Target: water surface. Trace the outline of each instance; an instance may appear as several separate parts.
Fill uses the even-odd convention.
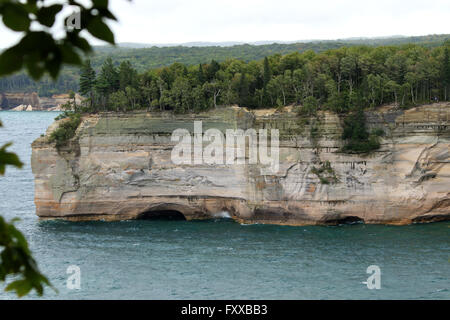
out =
[[[0,213],[9,219],[20,217],[19,227],[26,235],[40,267],[59,291],[46,290],[45,298],[72,299],[380,299],[450,299],[450,243],[449,222],[398,227],[394,226],[357,225],[334,227],[298,227],[259,225],[241,225],[225,219],[197,222],[175,221],[74,222],[54,221],[39,221],[35,215],[33,178],[30,165],[31,142],[42,134],[58,113],[52,112],[0,112],[0,118],[5,126],[0,129],[0,144],[10,141],[15,142],[11,149],[17,153],[25,164],[23,169],[8,168],[5,176],[0,178]],[[369,290],[364,283],[367,279],[366,268],[371,265],[379,265],[381,273],[381,290]],[[72,264],[81,268],[81,290],[69,290],[66,286],[67,277],[66,270]],[[11,299],[15,296],[0,291],[0,299]]]

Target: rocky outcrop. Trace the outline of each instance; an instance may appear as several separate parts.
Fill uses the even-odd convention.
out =
[[[379,128],[385,132],[380,149],[368,155],[341,153],[341,121],[335,114],[323,113],[317,122],[319,134],[311,135],[310,126],[292,111],[278,112],[260,110],[255,113],[236,107],[217,109],[197,116],[143,113],[139,114],[109,114],[85,116],[69,146],[58,150],[48,140],[49,133],[59,125],[55,122],[42,137],[33,142],[32,167],[35,178],[35,199],[37,215],[43,218],[62,218],[74,220],[109,220],[132,219],[177,211],[187,219],[201,219],[213,217],[226,210],[234,220],[246,223],[267,223],[291,225],[332,224],[360,222],[368,223],[401,224],[446,220],[450,217],[449,104],[433,104],[403,111],[391,107],[367,113],[369,128]],[[171,133],[178,128],[185,128],[192,132],[194,120],[202,120],[204,133],[208,128],[280,129],[280,167],[277,173],[264,172],[259,164],[210,165],[206,164],[173,164],[171,153],[175,143],[171,141]]]
[[[33,109],[31,105],[20,105],[16,107],[12,109],[10,110],[12,111],[33,111]]]
[[[62,94],[54,95],[50,97],[39,97],[37,93],[33,92],[34,93],[0,93],[0,110],[27,111],[61,111],[61,106],[69,101],[69,94]],[[80,95],[76,94],[75,97],[77,105],[81,103],[82,99]]]
[[[35,93],[0,93],[0,106],[3,110],[7,110],[16,108],[19,106],[27,106],[31,105],[32,108],[39,109],[40,107],[39,96]]]
[[[41,110],[54,111],[61,111],[61,106],[69,101],[69,95],[67,94],[56,94],[50,97],[40,97],[39,102],[40,100],[40,108]],[[82,98],[79,94],[75,94],[75,100],[78,105],[82,102]]]

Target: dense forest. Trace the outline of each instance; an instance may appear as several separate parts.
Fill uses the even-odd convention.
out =
[[[373,107],[388,103],[394,103],[399,106],[412,105],[433,100],[447,100],[450,94],[449,88],[450,80],[449,41],[446,45],[432,48],[415,45],[373,47],[365,46],[346,47],[318,53],[310,50],[303,53],[296,52],[285,55],[275,54],[261,60],[247,62],[237,59],[228,59],[222,62],[213,61],[196,65],[186,65],[179,63],[139,73],[130,61],[123,61],[117,68],[111,58],[107,58],[97,74],[89,61],[82,70],[80,81],[80,93],[89,98],[88,111],[125,111],[139,109],[172,110],[179,113],[200,111],[219,105],[236,104],[250,108],[278,107],[293,104],[304,104],[320,106],[337,113],[345,113],[355,107]]]
[[[56,81],[53,81],[50,77],[46,76],[42,79],[38,81],[35,81],[24,72],[21,72],[11,76],[0,78],[0,92],[37,92],[41,96],[51,96],[55,94],[67,93],[71,91],[77,92],[79,88],[78,84],[80,73],[79,69],[72,67],[68,68],[66,67]]]
[[[91,60],[94,69],[98,69],[103,61],[108,57],[111,56],[114,62],[119,63],[127,60],[131,62],[137,70],[141,72],[153,68],[157,68],[170,65],[176,62],[188,65],[193,65],[213,60],[220,62],[233,58],[247,62],[260,59],[277,53],[283,55],[294,52],[302,52],[311,50],[317,53],[332,49],[362,45],[375,46],[410,44],[418,44],[429,47],[433,47],[438,46],[450,39],[450,35],[435,35],[412,37],[370,38],[366,39],[313,41],[309,42],[282,44],[278,43],[259,45],[245,44],[230,46],[187,47],[185,46],[138,48],[136,49],[129,48],[105,46],[96,48],[95,54]]]
[[[397,37],[373,39],[361,39],[329,41],[316,41],[301,43],[257,45],[249,45],[194,47],[177,46],[171,47],[156,47],[135,49],[123,47],[96,47],[94,53],[90,58],[92,66],[96,71],[100,70],[102,63],[110,56],[116,66],[125,61],[130,61],[138,72],[143,72],[149,69],[164,67],[177,62],[190,66],[213,60],[220,62],[230,59],[237,59],[247,62],[255,60],[260,60],[267,56],[278,54],[284,55],[294,52],[303,52],[311,50],[317,53],[332,49],[365,45],[370,46],[397,45],[410,43],[432,48],[443,44],[446,40],[450,39],[450,35],[431,35],[416,37]],[[0,79],[0,92],[37,92],[41,96],[50,96],[56,93],[66,93],[70,91],[78,91],[78,80],[80,72],[77,68],[65,68],[56,82],[46,78],[38,82],[34,82],[24,73]]]

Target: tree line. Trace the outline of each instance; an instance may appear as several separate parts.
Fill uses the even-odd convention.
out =
[[[279,107],[292,104],[299,105],[305,104],[313,109],[319,107],[344,115],[355,108],[366,108],[391,103],[401,106],[405,106],[439,100],[448,100],[450,95],[450,43],[432,48],[410,44],[406,45],[374,47],[366,46],[345,47],[318,53],[311,51],[290,53],[285,55],[275,54],[258,61],[245,62],[237,59],[228,59],[222,62],[213,61],[193,66],[175,63],[167,67],[155,68],[139,74],[130,61],[123,61],[117,66],[110,57],[106,59],[97,73],[89,62],[82,68],[79,85],[81,94],[88,98],[84,107],[88,112],[107,111],[128,111],[141,109],[152,110],[172,110],[177,113],[197,112],[222,105],[237,104],[244,107],[253,108]]]
[[[242,60],[247,62],[255,60],[260,60],[267,56],[275,54],[280,54],[284,55],[294,52],[303,52],[311,50],[317,53],[337,48],[363,45],[372,46],[400,45],[405,44],[418,44],[427,47],[435,47],[441,45],[450,38],[450,34],[441,34],[439,35],[434,35],[411,37],[372,38],[329,40],[289,43],[251,44],[242,44],[230,46],[195,46],[191,47],[187,46],[157,47],[138,48],[102,46],[95,48],[95,53],[91,61],[94,69],[98,69],[103,62],[107,57],[111,56],[114,61],[120,62],[129,60],[138,71],[142,72],[150,69],[168,66],[175,62],[177,62],[188,65],[197,65],[208,61],[215,60],[221,62],[231,58]]]
[[[310,50],[320,53],[327,50],[361,45],[376,46],[386,45],[415,44],[431,48],[441,45],[445,41],[449,39],[449,34],[412,37],[400,37],[386,38],[316,41],[301,43],[296,43],[252,45],[247,44],[228,46],[189,47],[183,46],[139,48],[100,46],[96,47],[91,57],[92,68],[98,71],[106,58],[111,57],[116,64],[129,60],[136,70],[141,73],[147,70],[171,65],[172,63],[177,62],[188,65],[195,65],[213,60],[222,62],[229,58],[233,58],[245,61],[261,60],[266,56],[277,54],[285,55],[294,52],[304,52]],[[71,90],[78,92],[78,86],[79,70],[74,67],[65,67],[57,81],[53,82],[48,76],[39,81],[34,81],[23,72],[6,77],[0,78],[0,92],[37,92],[41,96],[49,96],[60,93],[66,93]]]
[[[46,76],[40,80],[36,81],[29,77],[24,71],[11,76],[0,78],[0,92],[25,92],[29,93],[33,92],[37,92],[39,96],[49,97],[55,94],[67,93],[69,91],[73,91],[77,92],[79,89],[78,85],[79,79],[79,72],[77,68],[73,67],[66,67],[63,71],[58,79],[54,81],[50,77]]]

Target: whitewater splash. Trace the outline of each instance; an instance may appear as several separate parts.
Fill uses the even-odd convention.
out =
[[[229,212],[225,211],[219,211],[221,212],[214,213],[211,215],[215,218],[231,219],[231,214],[230,216]]]

